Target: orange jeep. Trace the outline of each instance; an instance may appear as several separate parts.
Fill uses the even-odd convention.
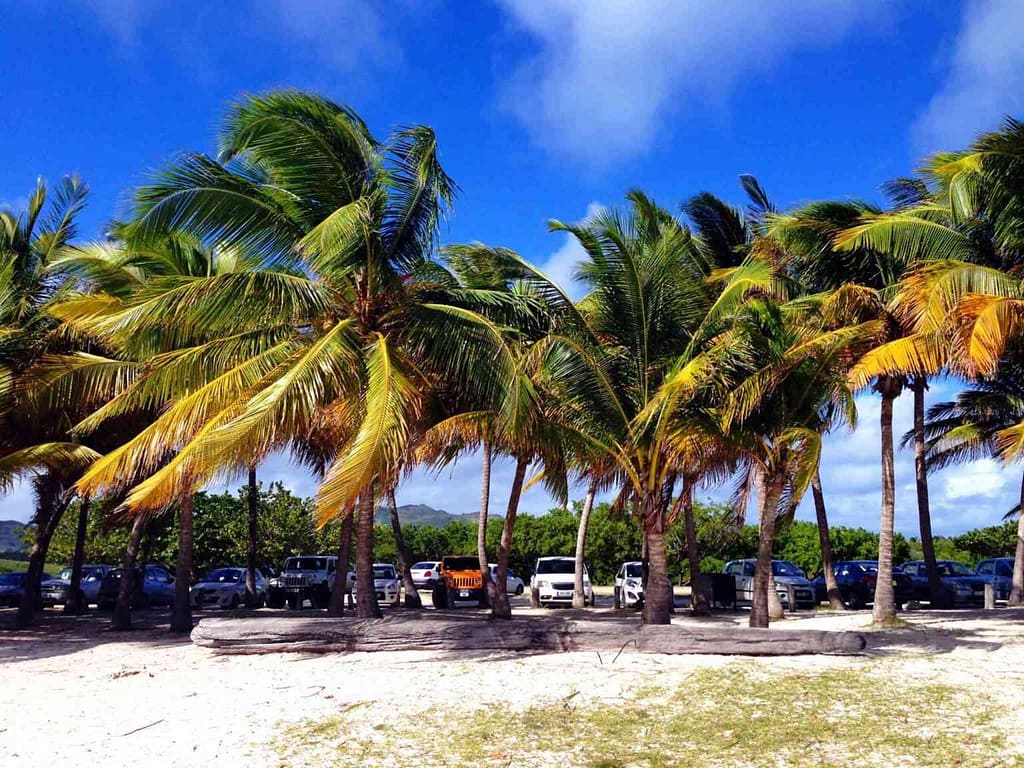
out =
[[[458,556],[450,555],[442,558],[439,581],[432,591],[432,602],[435,608],[455,607],[456,601],[480,601],[483,596],[484,585],[478,556]]]

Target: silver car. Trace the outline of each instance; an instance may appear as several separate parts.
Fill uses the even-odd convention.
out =
[[[223,567],[212,570],[190,589],[190,600],[193,607],[215,606],[227,609],[236,608],[244,602],[246,595],[247,568],[237,567]],[[257,607],[263,607],[266,602],[268,582],[257,568],[255,583]]]
[[[772,560],[772,567],[777,592],[784,607],[792,610],[796,608],[811,609],[816,606],[815,588],[802,571],[790,562],[781,560]],[[753,601],[753,587],[756,559],[732,560],[724,567],[723,572],[734,576],[736,581],[736,598],[741,601]],[[795,608],[789,606],[789,586],[793,586],[796,604]]]
[[[81,604],[83,608],[93,604],[98,604],[100,586],[106,574],[113,570],[116,566],[106,565],[83,565],[81,571],[79,589],[81,596]],[[72,572],[72,568],[66,567],[59,572],[57,578],[44,580],[41,585],[41,595],[43,604],[47,606],[64,605],[67,601]]]

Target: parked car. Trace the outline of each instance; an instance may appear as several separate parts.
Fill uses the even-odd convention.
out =
[[[133,593],[131,603],[131,608],[141,608],[153,605],[173,605],[175,590],[174,579],[167,570],[159,566],[147,565],[144,572],[138,568],[134,569]],[[108,572],[104,577],[99,588],[97,600],[99,608],[103,610],[112,609],[116,602],[123,573],[123,568],[117,568]]]
[[[24,590],[24,583],[27,573],[21,572],[19,573],[12,573],[0,574],[0,606],[16,607],[20,604]],[[52,576],[47,574],[43,574],[43,580],[53,580]]]
[[[613,603],[617,606],[621,605],[627,607],[642,605],[644,597],[643,582],[643,565],[641,561],[630,561],[622,564],[616,574],[614,584],[615,598]]]
[[[484,585],[478,557],[474,555],[447,555],[441,560],[440,580],[432,590],[432,603],[435,608],[454,608],[458,601],[480,601],[484,595]]]
[[[562,604],[571,604],[574,590],[575,558],[563,556],[538,558],[530,583],[531,589],[536,591],[538,600],[542,606]],[[588,568],[584,564],[584,604],[593,605],[594,597]]]
[[[373,563],[374,587],[378,603],[390,604],[393,608],[400,604],[401,588],[399,575],[394,565],[387,563]],[[360,589],[357,574],[353,574],[354,584],[352,589],[354,597]]]
[[[441,563],[440,561],[422,561],[414,564],[410,569],[413,581],[418,589],[432,589],[439,583]]]
[[[790,562],[781,560],[772,560],[772,568],[777,592],[784,607],[791,610],[798,609],[811,609],[817,606],[814,587],[802,571]],[[751,559],[729,561],[723,569],[724,573],[733,575],[736,581],[736,600],[753,601],[753,586],[756,560]],[[794,586],[795,606],[789,606],[789,585]]]
[[[1008,600],[1012,585],[1012,576],[1015,559],[1011,557],[986,559],[978,563],[976,570],[977,574],[993,584],[995,588],[995,595],[997,600]]]
[[[268,587],[267,605],[272,608],[283,608],[286,602],[291,609],[301,608],[308,599],[315,608],[327,608],[335,583],[338,557],[330,555],[302,555],[286,558],[279,575],[269,580]]]
[[[980,576],[968,565],[954,561],[942,560],[936,562],[940,579],[952,596],[952,604],[957,607],[984,604],[984,588],[987,578]],[[918,600],[931,601],[931,596],[924,561],[910,561],[896,568],[894,572],[905,574],[911,579],[914,598]]]
[[[873,603],[878,569],[877,561],[866,560],[842,561],[833,564],[833,570],[842,600],[850,610],[857,610]],[[900,607],[913,597],[913,587],[910,578],[904,574],[894,572],[893,581],[895,603]],[[816,601],[820,603],[828,600],[823,572],[812,580],[815,589]]]
[[[506,591],[508,594],[519,595],[523,594],[525,587],[525,583],[522,578],[518,576],[515,572],[509,569],[506,574]],[[497,564],[489,564],[489,570],[491,579],[496,583]]]
[[[192,607],[215,606],[222,608],[236,608],[245,601],[246,591],[247,569],[240,567],[224,567],[211,570],[189,589]],[[256,607],[265,606],[267,591],[267,582],[261,571],[257,568],[255,576]]]
[[[105,575],[116,568],[110,565],[82,565],[79,588],[82,607],[98,603],[100,586]],[[64,605],[67,601],[72,572],[72,568],[68,567],[61,570],[56,578],[44,580],[41,586],[42,601],[45,606]]]

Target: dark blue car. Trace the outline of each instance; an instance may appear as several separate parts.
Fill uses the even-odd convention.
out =
[[[957,607],[984,604],[984,586],[988,579],[979,575],[968,565],[954,561],[940,560],[936,563],[940,580],[949,593],[953,605]],[[924,561],[911,561],[900,566],[899,571],[911,578],[915,599],[930,602],[931,596]]]
[[[852,610],[860,609],[873,602],[878,570],[877,561],[860,560],[858,561],[841,561],[833,564],[833,570],[842,599],[848,608]],[[912,598],[912,586],[909,578],[894,572],[893,581],[896,605],[901,606]],[[823,573],[819,575],[812,581],[818,603],[827,601],[827,590]]]
[[[1012,585],[1012,576],[1015,559],[1011,557],[990,558],[979,562],[975,570],[978,575],[993,583],[997,600],[1008,600]]]

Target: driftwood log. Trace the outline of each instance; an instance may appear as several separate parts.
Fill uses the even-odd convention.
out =
[[[288,652],[390,651],[401,650],[550,652],[555,651],[616,651],[633,647],[642,653],[743,655],[756,656],[859,653],[867,646],[864,634],[804,629],[754,629],[732,625],[703,624],[656,626],[641,625],[636,619],[604,618],[522,617],[507,621],[491,620],[477,614],[429,613],[401,614],[373,620],[323,617],[291,617],[203,618],[190,635],[195,644],[222,654],[251,654]]]

